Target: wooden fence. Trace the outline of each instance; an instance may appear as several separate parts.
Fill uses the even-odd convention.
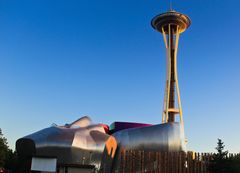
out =
[[[156,152],[136,151],[132,151],[122,150],[121,153],[121,160],[120,173],[209,173],[208,168],[212,155],[210,154],[205,153],[199,154],[201,153],[187,152],[189,153],[181,152]]]

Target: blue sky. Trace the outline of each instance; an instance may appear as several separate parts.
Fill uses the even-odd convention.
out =
[[[115,121],[132,121],[156,124],[161,122],[163,98],[165,82],[165,52],[162,36],[151,28],[150,21],[156,15],[167,10],[169,6],[167,0],[123,0],[119,1],[107,0],[103,1],[95,0],[72,0],[68,1],[58,0],[15,1],[1,0],[0,5],[0,126],[12,149],[17,139],[51,125],[52,123],[61,124],[69,123],[84,115],[88,115],[96,122],[101,122],[109,124]],[[240,26],[239,1],[235,0],[194,0],[190,1],[182,0],[176,0],[172,2],[174,9],[190,16],[193,25],[181,35],[178,58],[179,80],[185,126],[185,132],[188,139],[188,149],[198,151],[214,151],[218,137],[224,140],[227,150],[233,152],[240,152],[240,139],[238,134],[240,130],[239,103],[240,94],[239,90],[240,86],[239,31]]]

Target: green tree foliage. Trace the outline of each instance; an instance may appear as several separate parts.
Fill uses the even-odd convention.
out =
[[[217,153],[214,154],[210,163],[210,167],[209,168],[211,173],[240,173],[240,154],[236,155],[232,155],[227,153],[229,152],[224,150],[225,146],[223,141],[220,139],[218,139],[217,146],[215,149],[217,150]]]
[[[217,146],[215,149],[217,150],[217,153],[213,155],[213,160],[212,160],[210,169],[212,173],[225,173],[229,171],[228,165],[227,163],[227,159],[228,151],[224,151],[225,146],[223,141],[220,139],[218,139]]]
[[[223,160],[227,158],[228,152],[229,151],[224,151],[225,146],[223,141],[220,139],[218,139],[217,146],[215,149],[217,150],[217,152],[216,156],[218,160]]]
[[[8,152],[9,148],[8,147],[7,140],[3,135],[1,128],[0,129],[0,167],[4,167],[5,166],[5,162]]]
[[[0,167],[4,167],[9,172],[16,172],[17,168],[17,153],[12,151],[13,150],[9,149],[8,145],[7,140],[4,136],[0,127]]]
[[[13,150],[9,150],[7,153],[5,163],[4,165],[5,169],[9,170],[10,173],[13,172],[17,172],[19,166],[18,165],[18,158],[17,153],[12,151]]]

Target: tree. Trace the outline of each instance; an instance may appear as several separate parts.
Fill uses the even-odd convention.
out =
[[[7,140],[3,135],[1,128],[0,129],[0,167],[4,167],[5,166],[5,162],[7,154],[8,154],[8,149],[9,151]]]
[[[18,167],[17,169],[18,164],[17,160],[18,158],[17,153],[12,151],[8,146],[7,140],[4,136],[0,127],[0,168],[2,167],[6,169],[7,171],[11,173],[12,172],[18,172]]]
[[[213,173],[230,173],[230,169],[228,159],[228,151],[224,151],[225,146],[223,141],[220,139],[218,139],[217,146],[215,149],[217,150],[217,153],[213,154],[212,161],[211,159],[210,166],[210,172]]]
[[[10,149],[7,153],[5,162],[5,166],[4,166],[6,170],[8,170],[9,173],[11,173],[20,172],[18,171],[20,166],[18,162],[19,162],[18,160],[18,156],[16,152],[14,152],[11,150]]]
[[[215,149],[217,150],[217,152],[216,156],[218,160],[223,160],[227,158],[228,152],[229,151],[224,151],[225,146],[223,141],[220,139],[218,139],[217,146]]]

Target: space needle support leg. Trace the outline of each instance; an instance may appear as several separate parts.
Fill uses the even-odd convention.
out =
[[[166,123],[167,122],[166,113],[166,107],[167,103],[166,105],[167,99],[167,89],[168,83],[166,82],[165,86],[164,99],[163,108],[162,123]],[[164,42],[166,49],[167,50],[168,50],[168,44],[166,34],[163,27],[162,26],[162,30],[164,41]],[[166,65],[167,69],[166,70],[166,81],[168,78],[168,51],[167,51],[166,60]]]
[[[169,118],[169,104],[170,92],[171,76],[171,38],[172,40],[171,35],[171,26],[169,23],[168,28],[168,50],[167,48],[168,56],[167,60],[168,62],[168,66],[167,81],[167,94],[166,109],[166,122],[168,122]]]
[[[167,41],[166,34],[163,27],[162,26],[162,31],[165,45],[166,49],[168,49],[168,45]]]
[[[178,105],[180,120],[180,124],[181,122],[182,127],[184,127],[184,124],[182,114],[182,109],[181,105],[180,92],[178,81],[177,64],[177,53],[178,49],[179,37],[180,33],[179,35],[179,26],[177,26],[176,34],[175,47],[174,57],[175,59],[174,70],[175,76],[174,74],[175,78],[176,88],[178,101]]]

